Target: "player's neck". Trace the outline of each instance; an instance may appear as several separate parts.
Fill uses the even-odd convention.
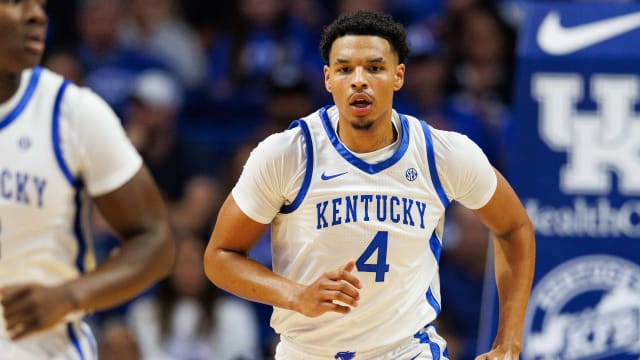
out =
[[[20,84],[21,76],[18,72],[18,74],[4,74],[0,75],[0,105],[6,101],[12,97],[18,89]]]
[[[369,153],[383,148],[390,145],[396,141],[398,134],[391,120],[375,124],[370,129],[357,129],[352,127],[348,124],[338,122],[336,132],[342,143],[351,151],[357,153]]]

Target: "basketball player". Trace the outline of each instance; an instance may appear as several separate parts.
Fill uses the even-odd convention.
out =
[[[140,157],[128,141],[118,119],[106,104],[91,91],[70,84],[57,75],[37,66],[43,52],[47,19],[44,0],[0,1],[0,349],[0,359],[97,359],[94,337],[82,318],[86,312],[108,308],[132,298],[168,273],[173,265],[174,246],[160,195]],[[124,242],[118,253],[109,258],[93,271],[91,266],[92,248],[90,241],[88,213],[91,197],[104,217]]]
[[[441,308],[438,271],[445,207],[454,200],[473,210],[494,233],[496,277],[501,306],[498,332],[492,349],[479,359],[516,359],[521,349],[522,329],[534,268],[534,237],[530,221],[513,190],[474,143],[458,133],[439,131],[411,116],[396,113],[392,108],[393,93],[402,87],[408,50],[403,28],[386,15],[370,12],[359,12],[341,17],[325,29],[321,43],[326,91],[330,92],[336,105],[325,107],[295,123],[289,130],[269,136],[252,152],[238,181],[222,207],[205,254],[207,276],[220,287],[246,299],[274,305],[271,324],[281,336],[275,359],[436,359],[449,357],[445,342],[433,324]],[[272,226],[273,272],[246,257],[270,222]]]

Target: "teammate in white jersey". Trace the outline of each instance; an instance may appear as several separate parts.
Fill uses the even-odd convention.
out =
[[[239,179],[220,212],[205,254],[205,269],[209,278],[218,286],[244,298],[275,306],[271,324],[282,337],[276,349],[276,359],[437,359],[449,357],[445,341],[438,334],[433,323],[441,309],[438,269],[445,209],[454,200],[473,210],[494,233],[496,277],[501,307],[498,332],[492,349],[479,358],[517,359],[521,348],[522,328],[533,275],[535,248],[532,226],[521,203],[505,179],[490,164],[480,149],[466,137],[457,133],[436,130],[416,118],[396,113],[392,108],[393,94],[403,86],[407,48],[404,29],[387,15],[371,12],[359,12],[341,17],[325,29],[320,47],[326,64],[324,68],[325,87],[336,103],[293,123],[289,130],[269,136],[253,150]],[[270,223],[274,271],[248,258],[249,252]]]
[[[161,197],[141,158],[127,139],[118,119],[105,102],[88,89],[76,87],[57,75],[38,66],[43,52],[47,20],[44,0],[0,1],[0,359],[97,359],[94,337],[82,319],[85,312],[108,308],[130,299],[170,272],[174,257],[174,245]],[[92,200],[124,243],[118,252],[94,269],[91,263],[93,253],[89,230],[89,207]]]

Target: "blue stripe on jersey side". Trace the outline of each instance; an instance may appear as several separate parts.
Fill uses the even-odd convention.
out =
[[[75,186],[75,181],[67,165],[64,160],[61,148],[60,139],[60,123],[59,125],[60,117],[60,110],[62,99],[69,82],[65,80],[60,87],[56,96],[53,112],[52,121],[52,145],[53,143],[55,157],[60,168],[65,177],[71,186]]]
[[[435,229],[431,236],[429,242],[431,250],[435,258],[438,263],[441,255],[442,249],[442,245],[440,241],[436,235]]]
[[[298,126],[300,126],[302,130],[305,141],[306,165],[305,175],[300,189],[296,197],[292,203],[281,207],[280,212],[284,214],[288,214],[296,210],[300,205],[304,199],[309,189],[313,172],[314,155],[311,135],[308,126],[304,120],[300,119],[291,123],[288,129],[292,129]]]
[[[436,317],[441,311],[441,307],[434,295],[430,287],[429,288],[426,294],[426,298],[429,304],[432,306],[436,313]]]
[[[429,169],[433,185],[445,209],[449,206],[449,201],[443,188],[439,178],[436,165],[435,156],[432,137],[430,132],[429,127],[426,122],[420,121],[425,136],[426,144],[427,150],[426,148]]]
[[[361,170],[369,174],[374,174],[382,171],[390,167],[399,161],[408,149],[409,142],[410,138],[409,125],[408,119],[404,115],[400,114],[401,126],[402,127],[401,142],[399,147],[393,155],[387,160],[374,164],[370,164],[353,155],[340,141],[335,130],[331,124],[327,111],[329,107],[328,105],[320,110],[320,115],[324,129],[331,143],[338,153],[347,161]]]
[[[74,216],[74,232],[78,247],[78,253],[75,260],[77,268],[81,273],[85,273],[85,264],[84,260],[86,255],[87,248],[87,244],[85,234],[83,231],[82,224],[83,203],[82,199],[83,195],[83,185],[82,181],[78,181],[76,187],[75,185],[76,191],[74,196],[74,200],[76,212]]]
[[[439,360],[440,358],[440,346],[429,338],[428,333],[425,333],[431,350],[432,356],[432,360]],[[436,332],[435,326],[431,324],[427,327],[433,327]]]
[[[438,344],[431,340],[427,332],[428,328],[433,327],[436,332],[435,326],[431,324],[419,331],[414,334],[414,338],[419,339],[420,343],[424,343],[429,344],[432,356],[432,360],[439,360],[441,356],[440,355],[440,347]]]
[[[77,335],[73,327],[73,323],[67,323],[67,333],[69,337],[81,360],[85,360],[86,359],[82,351],[80,343]]]
[[[37,86],[42,71],[42,67],[35,67],[32,72],[30,79],[25,92],[14,109],[7,115],[4,119],[0,120],[0,130],[7,126],[15,120],[22,112],[30,100]]]

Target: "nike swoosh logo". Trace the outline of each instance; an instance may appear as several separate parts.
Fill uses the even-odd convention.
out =
[[[566,55],[588,47],[630,31],[636,28],[640,27],[640,12],[633,13],[588,23],[568,28],[562,26],[560,22],[560,15],[555,11],[551,11],[543,20],[539,28],[537,35],[537,40],[541,49],[550,54],[555,55]]]
[[[413,357],[412,356],[411,360],[415,360],[416,358],[422,354],[422,352],[419,353]]]
[[[349,172],[344,172],[330,175],[326,175],[324,171],[321,175],[321,180],[325,181],[328,180],[341,176],[348,173]]]

